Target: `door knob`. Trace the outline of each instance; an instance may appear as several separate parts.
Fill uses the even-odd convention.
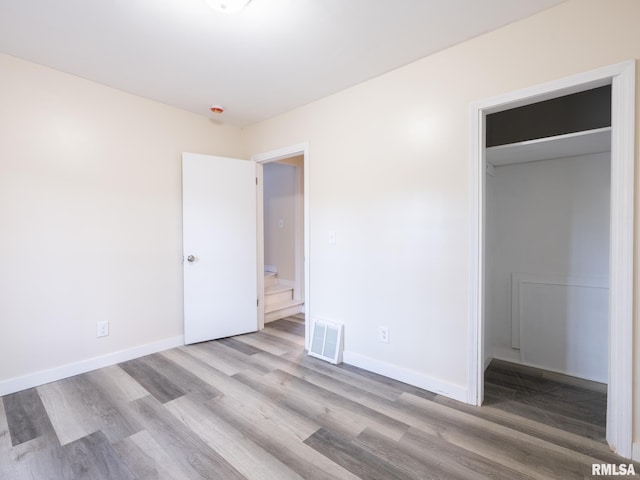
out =
[[[188,263],[189,262],[193,262],[195,261],[195,257],[193,255],[189,255],[187,258]]]

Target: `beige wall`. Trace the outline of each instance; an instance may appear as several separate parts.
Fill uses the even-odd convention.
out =
[[[540,14],[446,50],[339,93],[246,129],[244,135],[247,155],[307,141],[310,147],[311,307],[313,315],[344,322],[346,358],[435,384],[441,382],[445,391],[459,393],[467,381],[469,205],[469,106],[471,102],[640,56],[640,3],[636,0],[573,0]],[[640,369],[635,370],[635,439],[640,437]],[[380,325],[390,326],[390,344],[378,343],[377,330]],[[639,362],[640,329],[635,329],[635,365]],[[337,245],[327,244],[330,230],[337,231]]]
[[[181,152],[186,151],[232,156],[240,155],[239,129],[213,124],[205,118],[0,54],[0,230],[0,382],[17,377],[182,335]],[[109,320],[110,336],[96,339],[96,321]]]

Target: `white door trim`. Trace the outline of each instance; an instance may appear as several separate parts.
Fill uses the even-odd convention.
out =
[[[251,159],[259,164],[263,164],[285,159],[300,155],[304,156],[304,235],[303,260],[304,266],[304,306],[306,319],[305,326],[305,348],[309,348],[310,333],[309,329],[311,314],[310,291],[310,226],[309,204],[310,192],[309,186],[310,180],[310,172],[309,143],[304,143],[298,144],[270,151],[252,155]],[[258,241],[263,243],[258,247],[263,249],[264,233],[261,240],[259,233]],[[259,325],[259,329],[265,328],[263,317]],[[262,255],[262,263],[264,263],[264,255]],[[259,204],[258,208],[262,208]]]
[[[470,108],[470,269],[469,352],[467,390],[469,404],[481,405],[483,399],[484,351],[484,302],[485,176],[485,119],[487,114],[608,84],[612,84],[611,196],[610,245],[609,371],[607,419],[607,441],[618,454],[626,458],[632,457],[633,307],[634,177],[635,151],[635,61],[629,61],[473,103]]]
[[[302,167],[296,165],[295,169],[295,226],[296,224],[294,241],[295,245],[295,269],[294,296],[294,300],[304,300],[304,273],[305,269],[304,264],[305,253],[304,242],[304,210],[304,173],[305,169],[303,164]]]

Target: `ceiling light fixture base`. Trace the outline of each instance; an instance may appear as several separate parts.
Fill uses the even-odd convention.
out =
[[[205,0],[205,3],[211,8],[217,11],[224,13],[236,13],[241,11],[252,0]]]

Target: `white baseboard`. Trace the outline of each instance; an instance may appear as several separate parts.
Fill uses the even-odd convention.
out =
[[[6,395],[90,371],[158,352],[172,348],[184,345],[184,336],[181,335],[123,350],[65,365],[29,374],[0,381],[0,396]]]
[[[530,367],[567,376],[571,376],[598,383],[607,384],[607,381],[600,378],[573,375],[565,371],[559,370],[536,364],[532,362],[525,362],[520,359],[519,355],[515,355],[508,353],[505,349],[502,352],[494,352],[493,359],[499,360],[527,367]]]
[[[632,459],[633,461],[640,462],[640,442],[633,442],[632,447]]]
[[[428,376],[414,370],[404,368],[368,357],[357,353],[345,351],[343,354],[343,361],[348,364],[415,386],[462,402],[467,402],[467,388],[457,385]]]
[[[483,371],[486,371],[490,364],[493,359],[493,356],[486,356],[483,363]]]
[[[508,362],[513,363],[521,364],[522,362],[520,354],[520,350],[514,349],[510,347],[497,347],[493,349],[491,354],[491,358]]]

